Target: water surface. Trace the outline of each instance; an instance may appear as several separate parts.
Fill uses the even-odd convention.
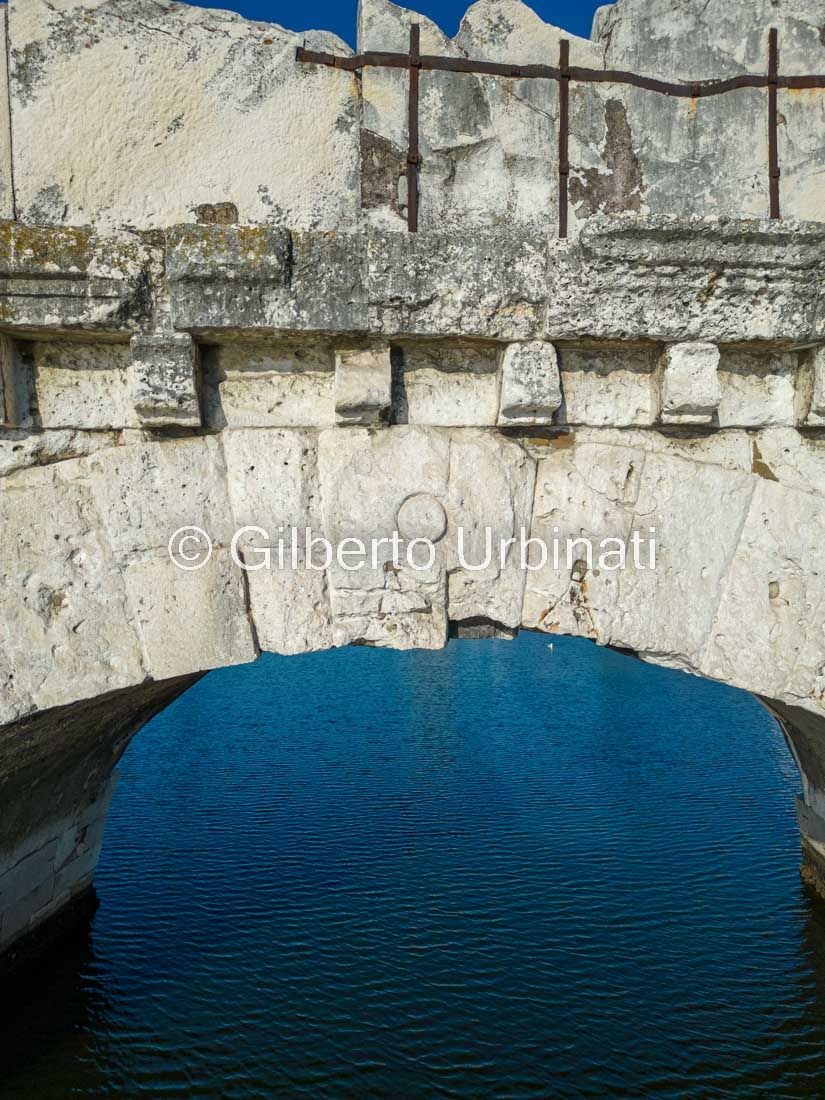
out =
[[[38,986],[14,990],[2,1043],[1,1097],[291,1097],[317,1100],[598,1097],[788,1097],[825,1095],[825,922],[802,891],[792,797],[799,781],[775,723],[753,699],[724,687],[648,666],[579,641],[524,635],[513,643],[460,642],[443,653],[394,653],[357,649],[287,659],[268,657],[251,666],[211,674],[139,734],[124,759],[97,881],[101,905],[89,933]]]

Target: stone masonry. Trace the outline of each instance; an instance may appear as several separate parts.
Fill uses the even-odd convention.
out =
[[[422,74],[421,232],[405,231],[405,73],[376,69],[354,74],[295,61],[304,36],[228,14],[153,0],[11,0],[4,20],[11,91],[0,132],[0,538],[0,950],[12,955],[90,890],[118,759],[138,729],[207,670],[254,661],[261,651],[294,654],[351,644],[438,650],[452,637],[512,637],[520,628],[581,637],[757,694],[780,720],[803,777],[798,811],[808,880],[825,894],[825,229],[822,90],[782,96],[783,220],[767,220],[764,91],[694,104],[603,84],[571,92],[571,238],[556,238],[556,84],[433,72]],[[622,0],[598,13],[592,41],[572,40],[573,64],[627,68],[682,80],[764,70],[767,28],[780,28],[783,72],[825,72],[820,0],[687,0],[679,5]],[[524,63],[555,57],[562,34],[515,0],[479,0],[452,41],[426,19],[381,0],[362,0],[358,28],[360,48],[406,49],[410,22],[420,22],[424,51]],[[436,551],[427,569],[395,568],[385,556],[360,574],[302,559],[295,568],[242,571],[231,547],[252,563],[264,549],[254,526],[289,535],[309,527],[330,539],[430,539]],[[610,574],[584,559],[523,570],[515,548],[484,563],[485,528],[498,540],[630,537],[657,530],[657,566]],[[169,537],[182,526],[203,528],[214,547],[204,568],[182,571],[169,559]],[[348,55],[345,43],[321,32],[305,36],[310,48]]]

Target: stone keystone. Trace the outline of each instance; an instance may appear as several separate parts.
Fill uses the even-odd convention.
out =
[[[557,353],[553,344],[545,342],[534,341],[523,343],[512,343],[507,346],[501,359],[501,395],[498,425],[543,425],[552,423],[555,414],[562,402],[562,396]]]
[[[186,334],[136,335],[131,339],[131,387],[133,403],[141,424],[147,427],[181,426],[198,427],[202,424],[198,388],[198,352],[192,337]]]
[[[391,405],[391,364],[389,347],[374,349],[337,352],[335,358],[334,398],[337,423],[343,425],[376,425],[389,422]]]
[[[718,347],[714,344],[701,342],[692,342],[671,345],[667,347],[660,360],[658,369],[661,401],[661,421],[665,424],[711,424],[717,414],[721,398],[721,389],[718,374],[720,355]]]

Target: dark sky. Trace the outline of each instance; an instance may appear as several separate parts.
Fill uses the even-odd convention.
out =
[[[333,31],[354,46],[357,0],[223,0],[188,0],[203,7],[222,8],[237,11],[249,18],[273,22],[291,30],[321,29]],[[584,37],[589,37],[593,15],[601,0],[535,0],[530,5],[544,20]],[[410,0],[407,6],[434,20],[451,36],[456,32],[461,18],[472,0]]]

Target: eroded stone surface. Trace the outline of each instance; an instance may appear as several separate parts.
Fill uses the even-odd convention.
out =
[[[392,372],[389,347],[342,351],[336,352],[334,392],[336,419],[339,425],[376,425],[388,422],[391,410],[392,398],[391,394]]]
[[[9,5],[11,45],[10,58],[18,212],[33,224],[160,227],[191,220],[202,207],[234,204],[241,222],[332,229],[358,219],[358,100],[355,76],[331,69],[298,65],[294,51],[305,39],[309,48],[350,53],[343,41],[323,31],[297,35],[273,24],[247,21],[237,14],[157,0],[19,0]],[[94,171],[89,171],[89,150],[94,149]]]
[[[718,411],[722,395],[718,373],[720,356],[718,348],[713,344],[695,342],[669,346],[662,357],[659,367],[659,382],[661,398],[661,419],[664,424],[711,424]]]
[[[147,427],[165,427],[169,426],[198,427],[201,423],[200,400],[199,358],[197,348],[191,336],[178,334],[132,337],[130,379],[132,400],[140,423]]]
[[[544,341],[509,345],[502,356],[500,408],[498,422],[503,425],[529,425],[550,424],[562,401],[562,396],[557,352],[553,345]]]

